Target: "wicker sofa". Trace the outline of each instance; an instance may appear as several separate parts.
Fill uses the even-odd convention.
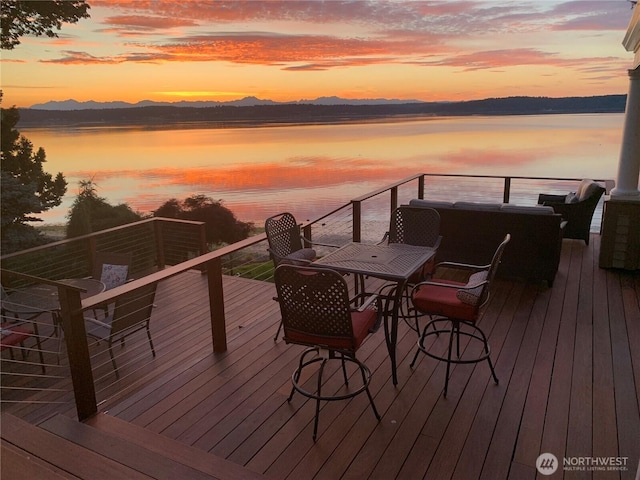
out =
[[[553,282],[558,268],[565,222],[560,214],[555,213],[552,207],[544,206],[521,206],[510,204],[476,203],[472,202],[447,202],[416,199],[410,201],[410,205],[414,206],[434,208],[439,212],[441,220],[440,231],[442,241],[435,261],[449,261],[473,264],[489,264],[497,246],[508,232],[513,237],[504,254],[497,274],[504,277],[515,277],[547,281],[550,287]]]

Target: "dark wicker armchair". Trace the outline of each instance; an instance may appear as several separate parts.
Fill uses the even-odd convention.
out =
[[[560,195],[540,194],[538,200],[538,204],[552,207],[556,213],[561,214],[567,224],[564,230],[564,238],[568,238],[584,240],[585,244],[589,245],[589,237],[592,218],[596,207],[600,199],[605,192],[605,188],[592,180],[585,179],[580,184],[576,192],[565,195]]]

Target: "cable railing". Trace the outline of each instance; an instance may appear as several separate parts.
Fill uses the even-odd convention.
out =
[[[173,265],[205,253],[207,249],[205,237],[204,222],[196,222],[157,217],[89,234],[55,242],[0,257],[4,269],[51,280],[67,278],[81,278],[91,275],[96,252],[131,253],[131,274],[135,276],[153,269],[163,268],[167,265]]]
[[[2,351],[2,403],[20,404],[23,412],[30,412],[45,405],[51,410],[61,403],[76,410],[79,419],[90,417],[110,397],[131,388],[145,376],[152,376],[180,362],[180,352],[175,350],[179,338],[189,338],[195,351],[224,352],[227,348],[227,323],[223,279],[234,277],[256,281],[272,281],[273,266],[268,254],[265,233],[259,233],[245,240],[208,252],[201,222],[176,222],[165,219],[152,219],[20,252],[2,257],[2,283],[7,295],[31,285],[43,285],[56,289],[60,304],[55,312],[48,312],[32,318],[36,326],[22,345]],[[445,199],[449,201],[486,201],[536,204],[538,193],[565,193],[576,190],[580,179],[470,176],[417,174],[352,200],[318,218],[301,225],[304,236],[316,242],[342,246],[351,241],[373,243],[380,241],[388,227],[390,211],[414,198]],[[151,329],[153,351],[143,328],[137,335],[113,342],[110,354],[107,341],[86,335],[85,316],[105,317],[98,310],[107,303],[113,315],[116,304],[131,302],[149,285],[155,285],[162,294],[156,295],[151,311],[154,318],[165,317],[167,324],[162,330]],[[84,299],[82,289],[58,281],[65,278],[89,276],[92,257],[100,250],[132,252],[133,281]],[[15,317],[3,308],[2,325],[15,322]],[[188,300],[195,288],[207,293],[196,301]],[[318,248],[320,257],[329,251]],[[613,182],[599,180],[610,188]],[[600,205],[595,218],[602,217]]]

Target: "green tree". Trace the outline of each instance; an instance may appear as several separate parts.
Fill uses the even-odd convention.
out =
[[[69,220],[67,226],[67,237],[71,238],[122,225],[135,222],[143,219],[143,216],[135,212],[126,204],[121,204],[113,206],[107,202],[107,200],[97,195],[97,185],[91,180],[79,181],[79,192],[67,216]]]
[[[20,44],[20,37],[29,34],[37,36],[45,35],[49,37],[56,37],[59,35],[54,30],[60,30],[63,23],[77,23],[80,19],[91,17],[88,13],[90,6],[83,0],[58,0],[36,1],[2,0],[2,7],[0,15],[1,39],[1,49],[11,49]]]
[[[67,188],[67,183],[62,173],[57,173],[55,177],[44,171],[43,165],[46,161],[45,150],[41,148],[34,152],[33,144],[15,128],[19,120],[18,108],[0,109],[0,164],[2,188],[1,193],[1,234],[3,254],[44,243],[44,238],[31,226],[27,222],[43,221],[34,215],[60,205]]]
[[[205,222],[206,237],[207,242],[215,244],[226,243],[230,244],[239,241],[248,237],[254,226],[250,223],[242,222],[236,219],[235,215],[219,201],[215,201],[209,197],[202,195],[194,195],[181,202],[172,198],[152,213],[156,217],[163,217]]]

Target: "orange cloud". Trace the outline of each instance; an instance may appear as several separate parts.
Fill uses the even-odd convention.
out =
[[[601,68],[608,63],[615,62],[615,68],[619,68],[620,59],[607,57],[575,58],[561,58],[555,53],[544,52],[536,49],[527,48],[473,52],[468,54],[454,55],[442,60],[425,61],[419,63],[426,66],[436,65],[441,66],[464,67],[463,71],[468,71],[527,65],[543,65],[557,67],[574,67],[578,68],[593,64]]]
[[[111,25],[130,28],[137,30],[150,31],[160,29],[188,26],[194,26],[198,24],[193,20],[181,18],[156,16],[124,15],[119,16],[113,16],[105,18],[104,22]]]

